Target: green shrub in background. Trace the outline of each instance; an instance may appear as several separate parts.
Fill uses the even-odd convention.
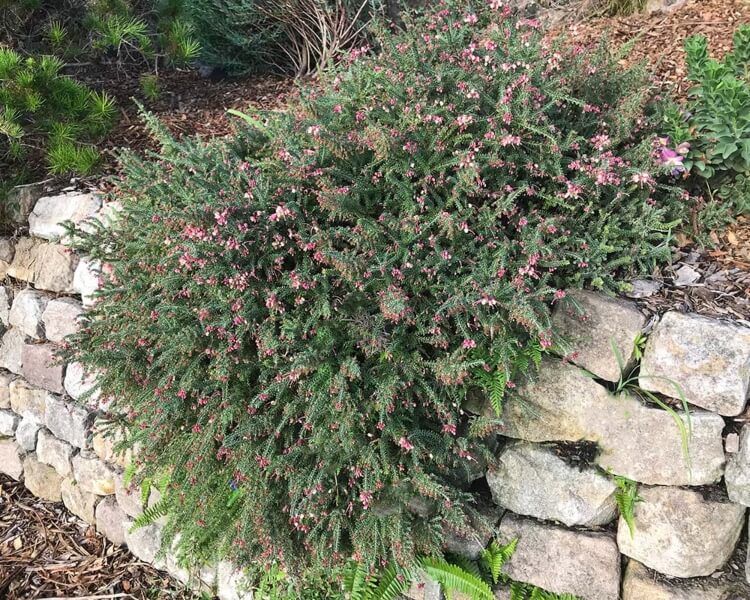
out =
[[[543,45],[537,22],[519,19],[498,2],[446,3],[434,15],[409,25],[405,34],[382,40],[383,54],[373,59],[354,52],[347,65],[286,115],[248,116],[249,128],[232,139],[174,141],[162,132],[163,150],[159,160],[145,161],[126,154],[118,196],[125,208],[114,230],[80,234],[76,245],[104,264],[105,285],[84,327],[72,341],[68,356],[99,372],[101,392],[112,399],[113,427],[126,430],[126,447],[139,446],[138,478],[169,478],[158,513],[168,513],[165,544],[180,532],[180,548],[191,561],[228,556],[243,563],[278,564],[296,580],[309,568],[326,569],[354,558],[369,568],[376,564],[409,565],[419,555],[439,556],[446,530],[465,533],[483,523],[467,483],[486,457],[495,421],[463,412],[465,396],[493,383],[498,410],[503,396],[553,342],[548,307],[570,286],[612,287],[619,275],[648,270],[669,256],[670,231],[686,208],[682,193],[660,183],[664,168],[656,164],[648,84],[641,73],[623,69],[604,49],[588,53]]]
[[[684,108],[672,104],[665,112],[666,132],[670,138],[664,140],[662,152],[664,159],[672,164],[676,174],[684,172],[693,178],[689,181],[709,197],[713,214],[719,212],[714,221],[729,213],[750,211],[750,187],[747,182],[750,171],[750,25],[741,25],[733,36],[733,50],[720,60],[709,58],[707,42],[705,36],[693,36],[688,39],[685,46],[689,78],[694,85]]]
[[[100,156],[94,144],[101,139],[112,124],[115,112],[114,102],[106,93],[93,91],[61,74],[62,61],[52,56],[30,57],[24,58],[14,50],[0,48],[0,163],[6,180],[22,180],[24,175],[24,161],[31,153],[43,153],[50,172],[58,174],[70,173],[85,174],[90,173]]]

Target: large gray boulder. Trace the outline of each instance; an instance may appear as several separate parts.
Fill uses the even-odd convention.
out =
[[[614,395],[573,365],[552,359],[544,359],[538,373],[529,381],[519,384],[515,394],[506,400],[502,417],[503,425],[499,432],[507,436],[534,442],[559,441],[595,441],[601,449],[596,461],[604,469],[640,482],[658,485],[702,485],[716,482],[722,477],[725,460],[722,441],[723,419],[718,415],[705,411],[691,411],[692,434],[684,440],[679,427],[672,415],[660,408],[647,405],[631,394]],[[492,408],[486,404],[482,413],[492,417]],[[678,411],[680,418],[686,423],[687,417]],[[682,441],[687,443],[687,456]]]
[[[615,541],[609,534],[575,531],[506,513],[501,522],[498,535],[501,544],[506,544],[518,538],[516,550],[508,562],[504,565],[503,572],[514,580],[531,584],[558,594],[569,593],[583,600],[620,600],[620,556]]]
[[[550,448],[526,442],[509,444],[499,454],[487,473],[487,480],[495,503],[516,513],[547,520],[558,521],[568,526],[599,526],[610,522],[616,517],[617,509],[615,498],[616,487],[611,480],[593,468],[580,469],[567,463]]]
[[[673,487],[645,487],[638,490],[643,502],[636,503],[634,513],[634,531],[632,537],[625,520],[621,517],[618,528],[617,541],[622,553],[665,575],[686,578],[710,575],[724,565],[734,551],[745,521],[745,507],[729,502],[707,499],[698,491]]]
[[[642,564],[634,560],[630,560],[626,568],[623,583],[623,593],[622,600],[728,600],[732,598],[731,593],[736,586],[715,578],[704,578],[686,581],[677,579],[669,579],[656,575]],[[747,598],[746,594],[735,598]]]
[[[633,367],[634,361],[634,342],[646,324],[646,318],[638,309],[634,303],[583,290],[568,290],[566,294],[566,298],[558,302],[553,312],[552,323],[553,331],[570,345],[569,354],[572,361],[603,379],[615,382],[620,378],[621,372],[615,347],[623,362],[623,368]]]
[[[655,327],[647,342],[641,366],[640,386],[644,389],[661,393],[677,399],[679,394],[675,384],[679,386],[688,402],[726,416],[737,416],[745,409],[750,385],[750,328],[727,322],[696,315],[668,311]]]
[[[64,236],[65,232],[62,222],[70,221],[76,225],[95,215],[102,205],[101,197],[92,193],[69,192],[54,196],[45,196],[38,199],[29,217],[29,233],[35,237],[55,241]]]
[[[63,293],[73,293],[73,277],[79,261],[78,256],[63,245],[44,242],[28,238],[21,238],[17,242],[13,261],[9,267],[7,274],[16,279],[34,284],[37,289]]]

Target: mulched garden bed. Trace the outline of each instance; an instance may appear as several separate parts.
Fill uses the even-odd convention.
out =
[[[69,513],[62,504],[44,501],[33,496],[22,484],[0,474],[0,598],[7,600],[66,600],[70,599],[179,600],[194,599],[193,595],[165,574],[140,561],[123,548],[112,544],[92,527]]]

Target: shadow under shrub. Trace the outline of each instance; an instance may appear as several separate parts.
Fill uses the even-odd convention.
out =
[[[549,306],[568,286],[613,286],[616,276],[649,269],[668,254],[669,231],[683,213],[685,200],[677,190],[660,185],[648,110],[649,88],[641,73],[623,70],[606,53],[545,47],[533,21],[520,21],[495,2],[474,12],[450,6],[384,43],[381,57],[357,56],[289,114],[264,117],[231,140],[176,142],[163,135],[162,157],[148,162],[127,155],[118,195],[124,210],[113,230],[80,235],[77,245],[104,263],[104,286],[84,328],[72,341],[69,355],[100,374],[102,393],[112,397],[113,425],[127,429],[127,446],[138,446],[139,477],[170,476],[163,507],[170,515],[166,540],[179,531],[183,550],[194,560],[228,555],[245,563],[278,561],[295,574],[355,557],[370,565],[383,561],[410,563],[417,554],[439,553],[447,529],[460,533],[479,520],[467,483],[480,466],[496,422],[461,411],[466,395],[491,380],[498,402],[554,339],[549,323]]]

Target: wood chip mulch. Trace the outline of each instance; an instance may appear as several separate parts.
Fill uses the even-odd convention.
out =
[[[113,545],[90,526],[69,513],[61,503],[43,501],[33,496],[22,484],[0,474],[0,597],[4,600],[99,600],[112,599],[135,600],[193,600],[193,595],[163,573],[140,561],[123,548]]]

